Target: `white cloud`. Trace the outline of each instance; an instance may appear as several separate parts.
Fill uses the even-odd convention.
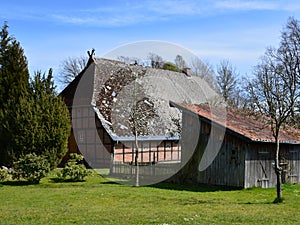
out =
[[[134,15],[123,13],[125,14],[113,15],[94,15],[86,16],[55,14],[51,15],[53,21],[61,23],[67,23],[75,25],[84,25],[102,27],[119,27],[137,24],[143,22],[143,23],[147,22],[156,21],[157,19],[158,18],[152,16],[146,17],[144,15],[140,14],[134,14]]]
[[[269,2],[271,1],[266,2],[262,1],[250,1],[232,0],[226,0],[222,1],[216,1],[214,5],[214,7],[218,9],[237,10],[273,10],[277,9],[278,5],[274,2]]]
[[[7,19],[34,20],[39,20],[80,25],[88,25],[102,27],[118,26],[116,27],[138,24],[144,24],[150,22],[173,21],[191,16],[212,16],[220,14],[240,11],[259,10],[275,10],[294,11],[300,8],[300,4],[296,1],[270,1],[264,0],[260,1],[256,0],[251,1],[249,0],[244,1],[240,0],[222,0],[212,1],[206,0],[202,1],[190,0],[148,0],[146,1],[132,1],[126,2],[120,1],[98,7],[90,8],[69,8],[61,9],[54,6],[50,8],[24,6],[14,6],[10,9],[4,8],[0,9],[0,16]]]
[[[202,9],[201,5],[205,5],[202,2],[202,4],[196,1],[179,0],[175,1],[168,0],[166,1],[149,1],[143,6],[144,10],[162,15],[192,15],[201,13]]]
[[[256,0],[252,1],[232,0],[205,1],[187,0],[177,0],[173,1],[169,0],[164,1],[158,0],[152,0],[150,1],[135,1],[127,3],[121,3],[111,6],[104,6],[100,8],[93,8],[81,10],[67,11],[61,11],[52,18],[58,19],[62,22],[82,25],[83,24],[89,24],[95,26],[102,26],[106,27],[113,26],[125,26],[137,24],[144,24],[149,22],[153,22],[178,20],[178,16],[189,18],[189,16],[212,16],[225,13],[242,11],[273,10],[280,10],[292,12],[300,8],[300,3],[291,1],[288,3],[285,1],[269,1],[265,0],[261,1]]]
[[[225,10],[242,10],[246,11],[253,10],[275,10],[294,11],[300,9],[300,5],[298,1],[296,0],[291,1],[287,1],[283,0],[277,1],[259,0],[261,1],[255,0],[222,0],[220,1],[215,1],[214,6],[216,9]]]

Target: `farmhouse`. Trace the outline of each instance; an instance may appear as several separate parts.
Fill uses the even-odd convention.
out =
[[[127,64],[122,62],[100,58],[91,57],[85,68],[60,94],[69,108],[72,121],[72,129],[68,144],[69,150],[64,162],[70,153],[82,153],[88,165],[94,168],[109,168],[111,173],[125,173],[124,166],[132,165],[135,160],[134,135],[134,115],[142,115],[142,120],[136,119],[140,124],[138,140],[140,145],[139,156],[139,163],[144,165],[171,162],[181,162],[181,154],[180,136],[181,128],[181,111],[169,105],[169,101],[184,102],[191,104],[199,104],[218,97],[203,78],[193,76],[188,72],[175,72],[136,65]]]
[[[182,155],[193,155],[189,162],[177,176],[175,180],[183,182],[190,182],[217,185],[232,186],[246,188],[255,186],[266,187],[274,187],[276,184],[276,177],[274,169],[275,149],[275,145],[270,126],[267,122],[268,118],[256,114],[252,112],[239,110],[230,108],[212,107],[207,104],[194,105],[182,104],[178,104],[171,102],[170,104],[178,108],[183,112],[182,142]],[[300,183],[300,131],[287,126],[281,131],[280,142],[280,158],[283,171],[282,178],[283,182]],[[197,139],[198,143],[194,149],[189,149],[189,143],[191,139]]]

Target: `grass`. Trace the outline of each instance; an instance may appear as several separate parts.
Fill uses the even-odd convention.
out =
[[[284,185],[283,194],[285,201],[280,204],[272,204],[276,194],[275,189],[265,189],[255,188],[243,190],[225,190],[218,188],[211,188],[200,186],[189,186],[169,184],[160,184],[147,187],[135,187],[119,185],[108,181],[94,174],[93,176],[88,177],[86,182],[73,183],[69,182],[55,182],[54,177],[45,177],[39,185],[27,185],[23,182],[8,182],[0,184],[0,224],[300,224],[300,185]]]

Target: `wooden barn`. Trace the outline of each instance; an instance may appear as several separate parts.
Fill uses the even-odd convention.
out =
[[[182,145],[182,155],[192,156],[189,162],[177,176],[172,180],[176,181],[198,183],[246,188],[256,186],[265,187],[274,187],[276,184],[276,177],[274,168],[275,150],[276,148],[270,127],[267,122],[268,118],[246,111],[229,108],[211,107],[207,104],[194,105],[178,104],[172,102],[171,105],[176,107],[183,112]],[[280,159],[283,170],[282,181],[292,183],[300,183],[300,131],[296,129],[286,126],[281,132],[280,143]],[[197,143],[194,149],[190,149],[189,143],[191,139],[196,139]]]
[[[132,165],[135,159],[134,138],[132,131],[132,122],[130,118],[133,109],[141,109],[148,113],[147,118],[142,125],[143,129],[138,138],[140,146],[139,163],[144,164],[155,164],[161,162],[180,162],[181,158],[180,132],[181,128],[181,111],[169,105],[169,101],[181,101],[193,104],[205,102],[209,98],[216,98],[216,95],[203,78],[192,76],[188,73],[175,72],[136,65],[126,64],[122,62],[100,58],[95,58],[91,56],[86,67],[60,94],[71,112],[72,131],[69,140],[69,151],[63,162],[67,161],[69,153],[82,153],[88,165],[93,168],[109,168],[111,173],[123,173],[122,168],[127,165]]]

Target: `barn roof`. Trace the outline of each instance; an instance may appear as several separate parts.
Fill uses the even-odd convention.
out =
[[[179,104],[171,103],[173,105],[198,115],[202,118],[216,123],[225,127],[229,130],[253,141],[264,142],[274,142],[274,138],[271,131],[271,125],[267,122],[271,119],[267,117],[249,110],[241,110],[233,108],[229,108],[213,107],[207,104],[185,104],[183,103]],[[283,143],[296,144],[300,144],[300,130],[289,126],[286,126],[282,128],[280,135],[280,142]]]
[[[212,90],[204,79],[196,76],[188,76],[183,73],[175,72],[136,65],[130,65],[122,62],[100,58],[94,58],[85,69],[62,93],[70,98],[75,95],[68,92],[74,92],[79,82],[77,79],[83,80],[92,77],[93,87],[90,102],[94,109],[103,126],[114,140],[131,140],[133,135],[131,130],[132,122],[128,120],[133,108],[133,102],[137,102],[137,106],[141,111],[146,112],[146,124],[142,124],[144,128],[140,135],[154,139],[158,137],[167,139],[171,137],[180,137],[179,127],[175,124],[181,119],[181,114],[179,110],[169,106],[169,101],[184,102],[188,104],[198,104],[209,101],[218,97],[216,93]],[[71,100],[65,99],[65,102],[71,103]]]

